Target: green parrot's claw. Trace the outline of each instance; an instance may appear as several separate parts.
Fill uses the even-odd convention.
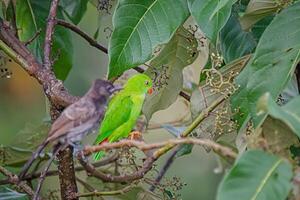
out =
[[[138,131],[132,131],[129,135],[130,140],[140,140],[142,137],[142,133]]]

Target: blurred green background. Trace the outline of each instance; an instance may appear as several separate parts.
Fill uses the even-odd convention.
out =
[[[46,100],[38,83],[13,62],[8,62],[6,66],[14,73],[10,79],[0,78],[0,144],[6,145],[11,143],[15,135],[27,125],[37,125],[47,118],[47,105]],[[211,200],[215,199],[216,190],[221,177],[220,173],[215,175],[214,170],[217,166],[216,158],[212,154],[206,152],[199,147],[195,147],[191,154],[177,159],[167,173],[167,177],[175,176],[180,177],[183,182],[187,184],[179,193],[181,193],[181,198],[185,200]],[[74,52],[73,61],[74,65],[65,83],[70,92],[75,95],[82,95],[89,87],[92,81],[97,78],[105,77],[108,59],[107,55],[92,47],[85,41],[77,35],[72,34],[73,38]],[[79,25],[83,30],[91,35],[94,34],[98,26],[100,26],[100,35],[98,39],[103,45],[107,46],[108,41],[107,36],[110,33],[104,33],[105,27],[111,27],[111,16],[104,13],[99,13],[94,6],[89,5],[87,12]],[[155,129],[157,130],[145,133],[145,141],[156,141],[166,139],[172,136],[162,129]],[[168,115],[176,116],[184,115],[176,106],[174,108],[170,108],[161,115],[156,115],[156,121]],[[159,166],[164,163],[165,156],[158,161]],[[20,137],[19,140],[25,139]]]

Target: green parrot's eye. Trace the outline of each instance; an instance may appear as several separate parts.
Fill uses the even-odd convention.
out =
[[[149,84],[149,81],[145,81],[145,83],[148,87]]]

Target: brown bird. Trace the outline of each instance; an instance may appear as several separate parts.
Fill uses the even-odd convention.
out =
[[[43,143],[39,146],[32,156],[23,167],[19,175],[20,181],[24,177],[35,159],[36,159],[45,147],[50,143],[54,144],[53,153],[53,157],[60,150],[64,149],[69,145],[73,145],[81,141],[84,136],[93,131],[97,130],[104,115],[107,103],[109,98],[115,91],[120,90],[113,86],[110,82],[98,79],[97,79],[86,94],[76,102],[67,107],[55,121],[52,125],[47,137]]]

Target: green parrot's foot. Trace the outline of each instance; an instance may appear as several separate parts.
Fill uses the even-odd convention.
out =
[[[129,135],[128,139],[129,138],[131,140],[141,140],[142,138],[142,133],[138,131],[132,131]]]

